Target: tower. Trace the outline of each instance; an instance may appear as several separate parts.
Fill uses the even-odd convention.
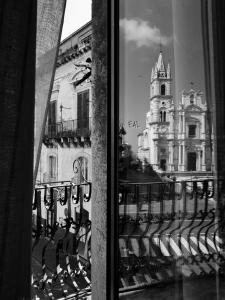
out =
[[[158,58],[153,68],[152,68],[150,84],[149,113],[147,113],[146,124],[146,128],[143,132],[142,137],[138,139],[142,140],[141,147],[139,147],[140,159],[146,159],[153,167],[156,171],[160,170],[165,171],[173,171],[173,149],[174,131],[173,120],[174,106],[171,93],[171,86],[172,82],[170,64],[165,65],[162,51],[159,52]]]

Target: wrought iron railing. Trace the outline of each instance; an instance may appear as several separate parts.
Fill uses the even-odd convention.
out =
[[[87,138],[90,137],[91,133],[91,118],[85,118],[87,119],[82,119],[70,120],[54,123],[47,125],[45,129],[45,138],[66,138],[83,137]]]
[[[209,275],[217,273],[222,274],[225,262],[224,241],[224,203],[218,209],[215,196],[215,182],[211,180],[194,181],[147,183],[121,183],[119,189],[119,264],[120,292],[141,288],[161,282],[165,282],[177,280],[184,278],[191,278]],[[217,198],[221,197],[217,193]]]
[[[215,180],[199,180],[198,181],[137,183],[119,183],[119,267],[120,293],[164,282],[174,281],[183,278],[192,278],[210,275],[217,273],[223,274],[225,262],[224,241],[224,211],[224,204],[221,200],[219,209],[215,199],[223,199],[225,193],[219,193],[215,198]],[[91,252],[90,248],[91,226],[87,205],[89,205],[91,194],[91,182],[78,183],[69,182],[44,184],[36,186],[33,205],[33,268],[32,285],[33,299],[35,295],[41,299],[88,299],[91,293]],[[223,188],[224,183],[217,183]],[[221,187],[217,191],[222,191]]]
[[[87,182],[76,184],[72,182],[44,184],[36,186],[35,191],[33,205],[33,229],[32,234],[33,238],[32,251],[32,299],[87,299],[91,292],[91,283],[90,279],[91,259],[90,246],[91,224],[86,206],[87,206],[91,196],[91,183]]]

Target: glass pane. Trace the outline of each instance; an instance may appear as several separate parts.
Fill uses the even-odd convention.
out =
[[[119,174],[119,292],[121,299],[199,299],[210,294],[213,299],[224,297],[224,291],[220,285],[222,265],[224,260],[223,253],[224,242],[221,217],[223,210],[217,210],[218,196],[216,188],[219,183],[215,172],[214,129],[211,122],[215,120],[215,110],[211,110],[213,106],[212,90],[213,82],[208,80],[212,74],[209,69],[211,50],[206,40],[210,37],[209,28],[211,24],[206,17],[208,13],[206,1],[210,8],[210,1],[190,0],[139,0],[120,0],[120,48],[119,52],[120,72],[120,90]],[[136,293],[142,287],[144,291]]]
[[[38,49],[36,85],[36,124],[35,128],[36,138],[35,145],[36,175],[35,189],[33,202],[32,229],[32,299],[90,299],[91,287],[91,254],[90,250],[91,234],[91,197],[92,177],[91,166],[92,162],[90,109],[92,95],[91,78],[91,66],[92,48],[91,39],[92,33],[91,10],[91,0],[74,1],[67,0],[63,28],[60,27],[63,17],[65,1],[58,1],[54,0],[44,1],[39,0],[39,9],[37,45]],[[60,43],[61,30],[62,28],[62,38]]]

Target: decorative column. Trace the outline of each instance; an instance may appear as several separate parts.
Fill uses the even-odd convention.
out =
[[[201,171],[206,171],[206,167],[205,154],[206,151],[205,142],[202,142],[202,158],[201,167]]]
[[[196,160],[196,171],[201,171],[201,157],[200,153],[201,155],[201,150],[198,148],[196,152],[197,155]]]
[[[187,170],[186,169],[186,161],[185,157],[186,155],[185,146],[185,142],[183,142],[183,162],[182,160],[183,167],[183,171]]]
[[[183,114],[179,115],[179,130],[182,135],[183,132],[183,122],[182,115]]]
[[[202,115],[202,134],[205,135],[205,111]],[[204,137],[205,139],[205,136]]]
[[[154,141],[154,151],[155,149],[154,158],[154,163],[155,169],[158,169],[159,164],[158,159],[158,141]]]
[[[183,125],[182,123],[183,127],[183,131],[182,129],[184,135],[185,133],[185,114],[186,113],[182,112],[183,118]]]
[[[173,141],[170,141],[169,144],[169,159],[170,171],[174,171],[173,156]]]
[[[179,158],[178,167],[178,171],[181,171],[181,145],[179,145]]]

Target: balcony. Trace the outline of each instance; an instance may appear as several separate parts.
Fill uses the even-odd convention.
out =
[[[90,271],[91,264],[90,247],[90,238],[91,222],[89,219],[88,213],[85,209],[85,203],[90,202],[91,192],[91,183],[89,182],[79,184],[75,184],[71,182],[56,182],[52,183],[47,183],[36,185],[33,203],[32,250],[32,299],[87,299],[91,292]]]
[[[135,290],[156,286],[161,283],[168,284],[183,280],[192,280],[215,276],[223,276],[225,263],[224,230],[224,222],[221,217],[225,212],[224,206],[220,207],[220,215],[216,214],[217,207],[214,189],[215,182],[212,180],[193,181],[150,183],[124,183],[120,185],[119,204],[119,239],[120,255],[119,262],[120,294],[122,295]],[[150,298],[151,291],[148,295]]]
[[[43,141],[46,145],[50,144],[53,140],[61,144],[65,142],[65,143],[76,142],[86,142],[84,141],[90,142],[91,130],[91,118],[86,118],[88,119],[83,119],[69,120],[61,122],[59,122],[47,125],[45,129],[45,133]]]
[[[142,289],[153,288],[162,287],[162,284],[170,284],[184,280],[190,282],[197,279],[202,283],[203,279],[208,280],[214,276],[224,276],[225,257],[224,236],[224,219],[225,205],[220,206],[220,214],[216,213],[218,207],[215,201],[215,180],[200,180],[196,181],[168,182],[134,183],[119,183],[119,254],[118,277],[120,298],[129,293]],[[91,220],[85,206],[91,199],[91,183],[76,184],[72,182],[50,183],[36,186],[33,207],[33,265],[32,288],[33,294],[43,299],[87,299],[91,294],[91,251],[90,247],[91,229]],[[159,288],[154,294],[160,293]]]

